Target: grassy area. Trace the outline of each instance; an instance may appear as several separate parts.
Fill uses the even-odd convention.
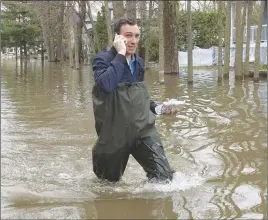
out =
[[[258,70],[267,70],[267,65],[265,64],[260,64],[260,69]],[[249,69],[254,69],[254,62],[250,62],[249,65]],[[243,62],[243,67],[245,64],[245,62]]]
[[[260,65],[260,70],[267,70],[267,65],[263,64]]]

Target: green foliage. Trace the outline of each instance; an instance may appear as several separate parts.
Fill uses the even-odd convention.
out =
[[[33,41],[40,37],[42,32],[41,31],[41,27],[36,17],[34,12],[32,11],[27,3],[15,2],[4,2],[3,5],[5,9],[2,11],[1,28],[2,26],[1,35],[2,43],[2,47],[16,46],[20,46],[25,42]]]
[[[267,70],[267,65],[265,64],[260,64],[260,70]]]
[[[193,41],[193,45],[198,47],[205,48],[210,48],[210,47],[218,44],[218,27],[217,22],[218,12],[216,11],[207,11],[209,12],[201,11],[192,11],[192,19]],[[179,46],[179,50],[187,50],[187,12],[185,11],[180,11],[179,14],[178,37]]]
[[[159,39],[158,35],[154,34],[156,35],[152,35],[151,34],[149,51],[150,55],[150,60],[148,61],[157,61],[158,63],[159,57]]]
[[[104,5],[101,10],[101,12],[99,11],[97,15],[97,21],[95,23],[96,27],[96,31],[98,32],[99,39],[101,50],[106,50],[106,48],[108,44],[108,37],[106,21],[105,15],[105,11]]]
[[[193,41],[193,45],[202,48],[209,48],[218,45],[218,22],[217,20],[218,12],[214,10],[215,11],[192,11],[192,19]],[[188,41],[187,36],[187,12],[182,10],[179,12],[178,35],[178,50],[183,51],[187,50],[187,45]],[[158,27],[155,25],[150,28],[152,29],[150,38],[150,61],[158,62],[159,50],[159,38]],[[142,51],[144,48],[144,44],[143,42],[139,43]],[[145,39],[140,39],[143,41]],[[225,18],[223,15],[224,18],[223,23]]]
[[[89,57],[90,55],[90,64],[94,63],[93,62],[93,58],[95,57],[96,53],[94,48],[91,48],[90,53]]]

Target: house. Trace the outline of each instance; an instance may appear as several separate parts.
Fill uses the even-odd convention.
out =
[[[235,23],[235,7],[236,3],[237,2],[233,1],[231,3],[231,46],[235,47],[235,30],[236,32]],[[265,3],[265,7],[263,19],[262,24],[261,43],[267,47],[267,22],[267,0]],[[254,43],[256,42],[257,30],[257,25],[253,25],[255,26],[251,26],[250,31],[250,43]],[[247,30],[246,29],[247,23],[244,29],[244,34],[243,39],[245,43],[246,41]],[[247,14],[246,15],[247,17]],[[246,20],[247,22],[247,19]]]
[[[267,2],[266,0],[265,5],[264,14],[262,24],[261,42],[260,45],[260,62],[261,64],[265,64],[267,65],[267,29]],[[235,23],[235,9],[236,1],[232,1],[231,4],[231,32],[230,53],[230,66],[234,66],[235,62],[235,51],[236,43],[235,30],[236,32]],[[249,61],[254,63],[255,59],[255,47],[257,32],[257,25],[255,25],[250,27],[250,35],[249,56]],[[246,49],[247,28],[247,24],[245,24],[243,38],[243,61],[245,61]],[[217,55],[215,58],[215,62],[217,62]],[[246,16],[246,20],[247,22],[247,18]]]

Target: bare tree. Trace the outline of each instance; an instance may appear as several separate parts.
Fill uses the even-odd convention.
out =
[[[146,34],[145,26],[146,18],[146,1],[137,1],[136,9],[140,16],[139,15],[140,19],[139,18],[138,23],[140,27],[140,40],[136,49],[136,55],[139,56],[140,50],[144,45],[144,34],[146,38]]]
[[[59,6],[59,2],[47,1],[41,1],[39,2],[35,2],[33,3],[33,7],[38,16],[39,19],[43,30],[43,34],[44,42],[47,52],[48,56],[48,61],[50,62],[54,62],[56,61],[55,50],[56,33],[58,33],[57,29],[59,28],[57,21],[57,17]]]
[[[136,4],[136,0],[130,0],[126,1],[126,11],[127,17],[128,17],[136,19],[136,11],[137,9]]]
[[[80,68],[80,63],[82,63],[82,56],[83,58],[82,49],[82,33],[83,27],[85,23],[86,7],[86,2],[82,1],[77,1],[76,1],[74,6],[73,4],[73,8],[75,8],[75,5],[78,5],[78,13],[77,11],[73,11],[74,15],[72,17],[73,21],[74,39],[75,39],[74,41],[75,47],[74,45],[75,57],[75,68],[78,69]]]
[[[247,1],[247,30],[246,37],[247,35],[246,44],[246,52],[245,63],[243,73],[244,71],[244,75],[248,75],[249,73],[249,59],[250,43],[250,31],[252,16],[253,2],[249,1]]]
[[[208,11],[213,9],[216,10],[216,1],[212,0],[214,1],[200,1],[198,0],[197,2],[199,10],[204,11]]]
[[[145,23],[145,30],[146,34],[145,43],[145,66],[148,67],[150,56],[149,58],[150,52],[150,33],[151,27],[150,29],[151,24],[152,14],[153,13],[152,6],[153,3],[152,0],[150,0],[149,7],[149,15]]]
[[[76,69],[79,69],[80,67],[80,63],[82,63],[82,32],[85,21],[86,9],[86,2],[84,1],[77,1],[79,8],[79,12],[73,17],[74,21],[73,23],[74,25],[75,44],[75,65]]]
[[[123,17],[125,13],[124,10],[124,6],[123,1],[112,1],[113,9],[113,13],[114,19],[117,19]]]
[[[162,83],[164,82],[164,41],[163,24],[163,6],[164,2],[163,1],[159,1],[158,4],[158,13],[159,31],[159,82]]]
[[[86,16],[86,2],[84,1],[79,1],[80,20],[79,21],[78,26],[78,30],[79,36],[78,34],[79,42],[79,62],[82,63],[83,63],[84,58],[83,49],[83,41],[82,37],[84,24],[85,24]]]
[[[163,25],[164,31],[163,29],[164,35],[164,67],[165,73],[178,73],[178,60],[177,41],[177,37],[176,39],[177,33],[177,29],[176,2],[171,0],[167,0],[169,1],[165,1],[163,9]]]
[[[255,82],[259,81],[260,62],[260,45],[261,41],[262,23],[263,17],[264,15],[265,1],[262,1],[261,4],[261,6],[259,10],[258,26],[256,40],[255,55],[254,72],[254,80]]]
[[[242,16],[243,2],[241,1],[237,1],[236,4],[236,20],[235,24],[236,32],[236,41],[235,60],[235,71],[236,77],[241,77],[242,75],[242,62],[243,44],[243,33]]]
[[[224,75],[225,77],[229,76],[230,62],[230,40],[231,20],[231,1],[227,1],[227,4],[225,12],[226,21],[225,26],[225,30],[224,39],[225,43],[224,52],[224,71],[223,69]]]
[[[89,13],[87,10],[86,6],[86,2],[84,1],[68,1],[68,5],[69,4],[71,5],[69,6],[72,10],[72,14],[73,14],[71,18],[73,19],[73,26],[74,24],[74,17],[77,17],[76,20],[76,22],[80,22],[80,28],[79,32],[82,34],[83,27],[89,41],[89,45],[96,53],[95,47],[93,44],[93,37],[94,31],[87,29],[86,23],[85,20],[85,16],[87,13],[89,17]],[[76,5],[76,4],[78,3],[80,9],[78,11]],[[78,18],[80,19],[78,20],[77,18]],[[82,47],[81,45],[80,49]]]
[[[72,7],[70,2],[67,2],[67,14],[66,18],[67,26],[68,30],[66,31],[67,35],[68,46],[68,50],[69,64],[72,69],[74,65],[73,53],[72,40],[72,36],[71,34],[73,30],[73,21],[72,16],[73,16],[71,7]]]
[[[56,57],[56,61],[60,61],[62,59],[61,55],[63,54],[61,54],[62,48],[62,40],[64,28],[64,22],[63,24],[64,16],[64,12],[65,6],[64,1],[61,1],[60,4],[60,11],[58,20],[59,26],[58,32],[57,35]]]
[[[111,26],[110,10],[109,9],[108,1],[104,1],[105,7],[105,16],[107,29],[108,39],[108,43],[110,47],[113,45],[113,38]]]
[[[79,44],[80,38],[79,40],[78,26],[79,18],[77,16],[73,16],[72,18],[73,20],[72,24],[73,22],[74,38],[74,46],[75,62],[75,68],[78,69],[80,68],[79,57]]]
[[[94,42],[96,45],[98,51],[102,50],[101,49],[101,46],[100,46],[98,33],[95,26],[94,20],[92,14],[90,3],[90,1],[85,2],[87,3],[87,12],[88,16],[90,19],[92,25],[94,38]]]
[[[223,76],[222,71],[222,46],[223,30],[223,10],[222,10],[224,2],[220,1],[218,1],[218,77],[220,80]]]
[[[244,64],[244,42],[245,32],[246,18],[247,8],[247,4],[245,0],[243,3],[243,7],[242,22],[241,29],[240,29],[242,37],[242,41],[239,43],[242,45],[240,45],[242,49],[242,54],[241,61],[242,59],[241,66],[241,72],[244,77],[244,70],[243,72]]]
[[[191,84],[193,83],[193,57],[192,52],[193,48],[192,35],[192,22],[191,5],[191,0],[189,0],[187,3],[187,28],[188,42],[188,46],[187,50],[188,54],[188,83]]]

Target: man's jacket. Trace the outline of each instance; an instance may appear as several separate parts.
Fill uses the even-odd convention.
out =
[[[135,55],[134,70],[131,74],[131,69],[127,62],[126,57],[122,55],[117,53],[116,49],[113,47],[108,51],[101,51],[94,57],[93,62],[93,67],[94,77],[95,83],[101,87],[104,91],[108,93],[112,93],[116,88],[119,83],[127,83],[140,82],[144,81],[144,74],[145,70],[144,63],[143,59]],[[150,100],[150,110],[156,115],[155,108],[158,105],[154,101]]]

